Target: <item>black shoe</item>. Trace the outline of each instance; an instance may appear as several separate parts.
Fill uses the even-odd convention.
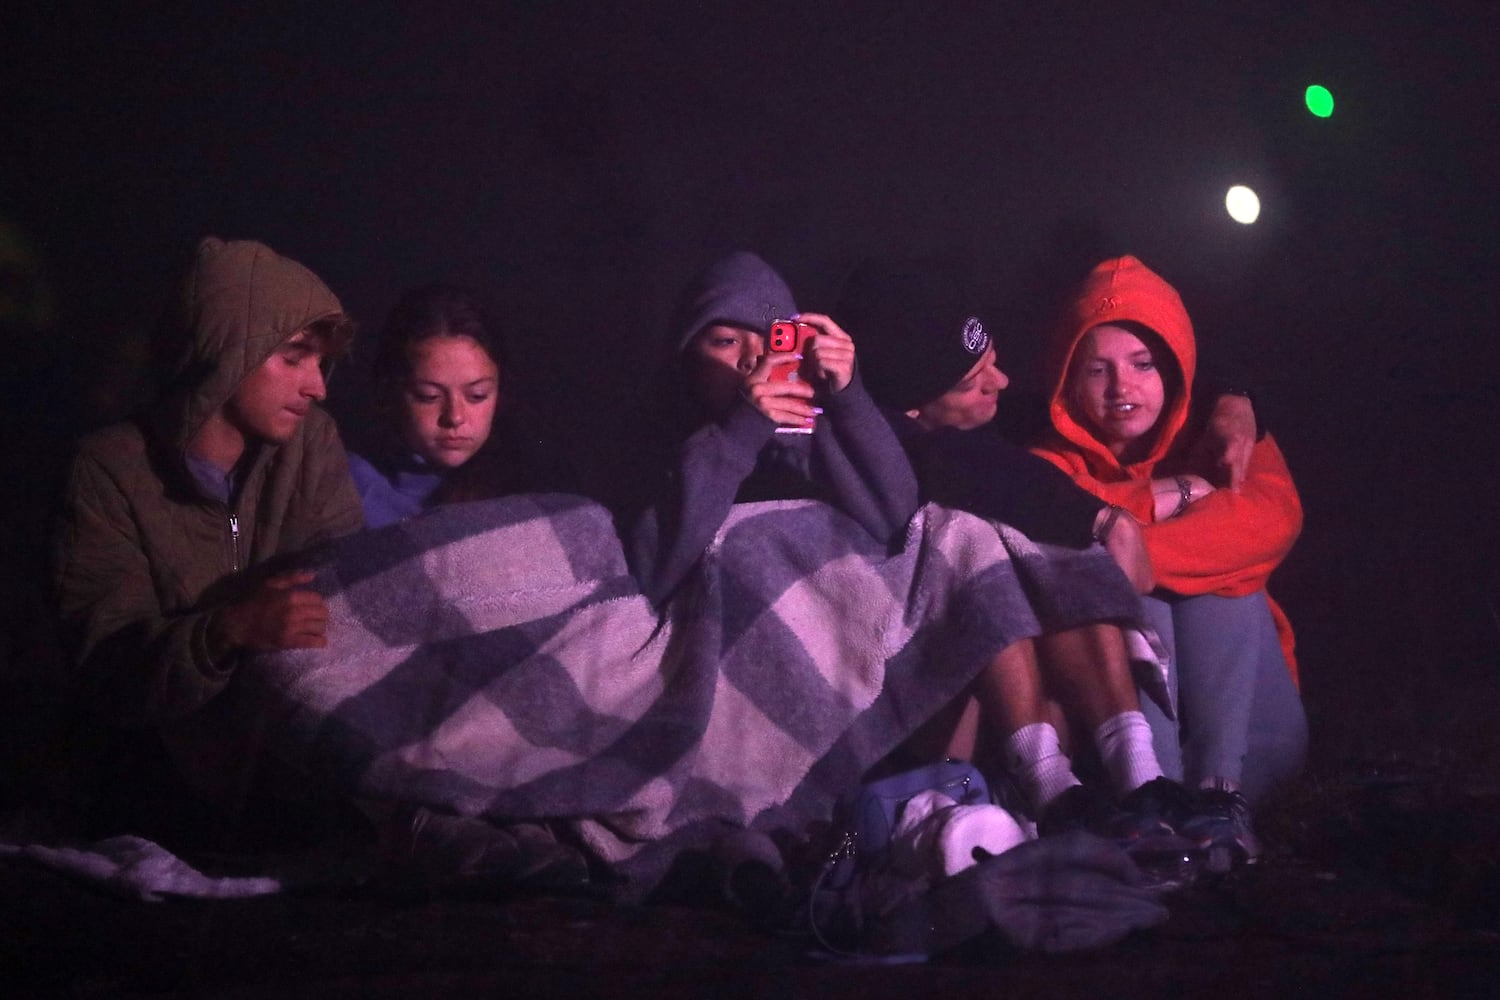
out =
[[[1044,837],[1074,831],[1101,833],[1107,828],[1114,810],[1113,802],[1109,798],[1088,785],[1080,784],[1071,787],[1057,796],[1041,810],[1037,820],[1037,836]]]

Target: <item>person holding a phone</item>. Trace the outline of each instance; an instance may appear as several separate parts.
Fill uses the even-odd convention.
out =
[[[917,505],[916,480],[900,446],[861,382],[853,339],[827,315],[799,312],[784,279],[758,255],[738,251],[708,267],[688,288],[680,306],[666,384],[658,395],[666,404],[656,452],[644,477],[638,470],[627,479],[646,488],[620,503],[631,567],[647,597],[658,607],[666,602],[698,561],[736,502],[813,498],[836,506],[883,544],[898,542]],[[779,336],[793,336],[792,350],[767,350],[775,325]]]
[[[574,477],[540,442],[520,429],[505,338],[470,290],[447,284],[432,284],[405,291],[389,314],[375,350],[377,420],[384,437],[365,455],[350,455],[350,466],[362,503],[367,528],[377,528],[415,515],[433,504],[525,492],[572,491]]]
[[[902,445],[866,388],[855,363],[853,341],[829,316],[798,312],[783,280],[760,257],[739,252],[711,266],[688,291],[671,371],[681,405],[677,449],[668,453],[644,514],[636,518],[627,549],[644,592],[657,604],[666,603],[712,541],[733,503],[809,497],[824,500],[849,514],[880,542],[895,546],[918,505],[918,483]],[[1040,715],[1035,686],[1037,671],[1033,641],[1025,637],[996,652],[971,686],[979,713],[961,718],[947,712],[912,733],[904,756],[925,760],[965,752],[964,738],[979,722],[1010,735]],[[1030,765],[1021,782],[1031,797],[1049,802],[1078,783],[1053,741],[1049,752],[1042,727],[1031,727],[1021,736]],[[766,350],[771,336],[796,337],[787,317],[817,330],[803,352]],[[1147,772],[1137,785],[1161,774],[1153,761],[1138,767],[1123,749],[1116,757],[1121,766]],[[1155,832],[1154,821],[1130,824],[1135,833]],[[1134,593],[1127,593],[1119,613],[1139,607]],[[1068,807],[1080,812],[1092,805],[1071,794]],[[813,433],[776,433],[781,427],[801,431],[811,425]],[[1060,811],[1052,814],[1059,827],[1069,822]],[[797,379],[772,377],[795,368]],[[1026,600],[1018,584],[1014,599]],[[1147,729],[1145,755],[1151,754]]]
[[[1242,484],[1214,483],[1197,461],[1199,432],[1188,418],[1198,359],[1192,322],[1176,290],[1139,260],[1126,255],[1097,264],[1071,299],[1052,339],[1046,371],[1052,434],[1034,449],[1084,488],[1141,522],[1156,585],[1145,603],[1158,630],[1175,648],[1180,696],[1182,760],[1187,782],[1205,790],[1217,814],[1203,834],[1224,840],[1242,857],[1253,858],[1258,849],[1248,810],[1256,800],[1300,771],[1307,748],[1306,718],[1298,694],[1291,630],[1283,612],[1266,594],[1267,579],[1290,550],[1302,526],[1302,506],[1284,458],[1270,434],[1255,441]]]

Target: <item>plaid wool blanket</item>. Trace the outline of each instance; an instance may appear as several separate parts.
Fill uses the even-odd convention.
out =
[[[1042,630],[1104,619],[1139,621],[1139,607],[1104,551],[1044,550],[1021,536],[970,515],[929,505],[915,515],[901,551],[889,552],[832,507],[808,501],[736,505],[689,581],[660,616],[633,584],[610,513],[578,496],[528,495],[439,508],[418,518],[342,540],[312,561],[331,614],[328,649],[271,653],[251,672],[273,749],[353,797],[417,804],[469,816],[564,821],[602,858],[642,888],[659,878],[675,852],[729,826],[797,826],[828,817],[837,796],[965,688],[999,649]]]

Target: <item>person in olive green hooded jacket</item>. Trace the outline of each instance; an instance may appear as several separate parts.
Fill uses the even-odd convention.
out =
[[[256,572],[265,560],[360,530],[362,510],[334,422],[318,405],[325,395],[325,365],[348,347],[354,328],[334,294],[308,269],[259,243],[208,238],[200,241],[159,344],[164,390],[140,416],[89,434],[81,442],[65,488],[53,579],[63,636],[86,704],[107,724],[156,728],[180,771],[201,791],[248,764],[221,728],[222,694],[249,651],[326,646],[327,611],[308,574]]]

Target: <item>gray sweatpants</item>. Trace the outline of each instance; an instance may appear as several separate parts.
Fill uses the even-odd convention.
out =
[[[1252,803],[1300,773],[1306,758],[1308,738],[1306,716],[1282,652],[1264,591],[1242,597],[1153,595],[1143,600],[1148,621],[1156,628],[1171,655],[1170,681],[1178,711],[1178,722],[1170,721],[1150,699],[1142,698],[1142,708],[1152,728],[1155,750],[1164,773],[1194,788],[1210,777],[1235,780]]]

